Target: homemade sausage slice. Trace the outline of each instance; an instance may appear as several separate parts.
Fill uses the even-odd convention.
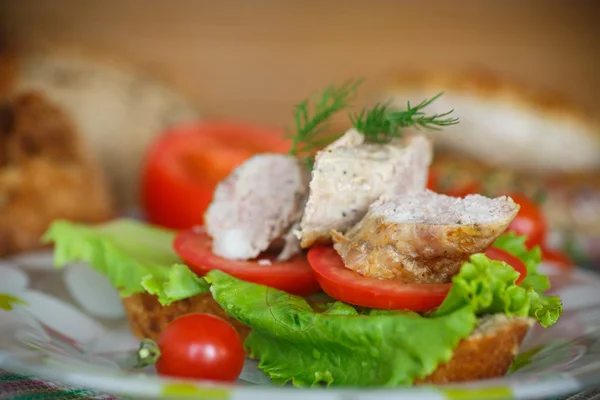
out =
[[[205,215],[205,227],[208,234],[213,240],[213,254],[230,259],[245,260],[256,258],[260,253],[269,249],[274,250],[283,248],[279,260],[288,259],[300,251],[299,241],[291,232],[295,224],[299,222],[305,205],[308,192],[309,171],[295,157],[278,154],[260,154],[249,159],[233,171],[231,175],[221,182],[216,189],[213,200]]]
[[[456,198],[428,191],[385,199],[380,199],[371,206],[366,216],[355,226],[345,234],[333,232],[334,247],[343,259],[346,267],[366,276],[382,279],[397,279],[405,282],[424,283],[448,283],[458,271],[463,262],[472,254],[484,251],[504,232],[518,212],[519,206],[509,197],[503,196],[492,199],[479,195],[470,195],[464,198]]]
[[[343,232],[354,225],[364,217],[370,205],[381,196],[385,194],[401,194],[425,190],[432,153],[430,142],[423,136],[414,136],[403,139],[398,139],[388,144],[374,144],[364,143],[364,136],[352,128],[342,137],[321,151],[317,153],[310,183],[310,193],[300,228],[301,247],[306,248],[316,243],[327,243],[331,241],[331,229]]]

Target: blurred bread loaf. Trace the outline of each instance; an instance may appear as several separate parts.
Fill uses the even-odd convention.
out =
[[[428,107],[428,111],[441,113],[453,109],[453,116],[460,118],[460,124],[448,127],[441,132],[430,132],[439,147],[461,153],[494,166],[506,167],[517,170],[564,172],[600,170],[600,127],[599,122],[556,93],[536,88],[482,71],[468,71],[463,73],[414,73],[400,75],[391,83],[384,94],[385,98],[391,97],[396,105],[405,106],[407,101],[416,102],[443,92],[442,96]]]
[[[72,122],[61,109],[36,92],[24,92],[0,104],[0,256],[11,253],[40,247],[40,237],[54,219],[60,218],[92,223],[104,221],[113,216],[113,203],[103,174],[94,158],[89,152]]]
[[[0,90],[13,94],[26,90],[36,90],[54,102],[68,114],[87,141],[92,152],[99,160],[103,170],[107,172],[110,188],[114,192],[119,209],[137,205],[140,169],[145,151],[152,139],[166,128],[178,123],[197,119],[199,115],[196,109],[178,93],[144,73],[107,59],[90,57],[86,54],[70,51],[38,50],[26,52],[5,54],[0,69],[6,71],[10,78],[0,86]]]

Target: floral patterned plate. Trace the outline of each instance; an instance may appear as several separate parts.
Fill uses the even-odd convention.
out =
[[[62,270],[52,269],[52,251],[39,251],[0,261],[0,293],[13,294],[26,303],[17,305],[10,311],[0,311],[0,368],[79,386],[94,388],[100,391],[130,398],[280,399],[387,399],[459,399],[506,398],[524,399],[549,398],[573,393],[594,386],[600,386],[600,275],[579,269],[567,277],[553,276],[554,286],[563,299],[566,312],[556,325],[546,330],[537,326],[529,332],[510,373],[505,378],[457,385],[388,389],[301,389],[273,386],[252,360],[248,360],[236,385],[215,385],[205,382],[157,378],[152,366],[140,371],[133,369],[138,342],[129,331],[119,297],[107,280],[85,265],[74,265]]]

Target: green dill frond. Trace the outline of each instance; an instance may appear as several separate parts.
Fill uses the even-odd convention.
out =
[[[459,122],[458,118],[450,118],[449,116],[454,110],[441,114],[426,115],[423,110],[440,97],[444,93],[440,93],[430,99],[426,99],[413,108],[408,100],[406,110],[392,110],[389,102],[385,104],[377,104],[372,108],[368,110],[364,109],[359,113],[354,113],[350,118],[353,126],[364,135],[367,141],[378,143],[384,143],[402,135],[401,129],[412,127],[438,130],[442,127],[453,125]]]
[[[326,88],[320,93],[299,103],[295,108],[294,114],[295,124],[295,132],[290,135],[292,139],[292,144],[289,154],[294,155],[306,161],[310,165],[312,157],[317,150],[321,148],[323,144],[332,140],[332,136],[324,139],[319,137],[327,128],[332,116],[338,112],[350,106],[350,102],[355,99],[358,87],[365,80],[361,79],[349,79],[340,86],[331,85]]]

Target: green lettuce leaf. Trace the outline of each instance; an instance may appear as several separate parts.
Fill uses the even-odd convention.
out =
[[[10,311],[15,305],[22,304],[26,304],[24,301],[12,295],[4,293],[0,293],[0,308],[1,310]]]
[[[336,302],[323,312],[316,312],[302,297],[294,296],[278,290],[236,279],[220,271],[213,270],[207,276],[212,283],[211,291],[215,300],[228,314],[252,328],[245,344],[253,356],[260,359],[259,368],[263,369],[276,384],[283,384],[290,381],[296,386],[332,385],[377,386],[410,385],[417,378],[426,376],[433,372],[439,364],[450,359],[458,342],[472,331],[478,319],[469,307],[464,307],[446,315],[434,318],[428,318],[412,312],[374,312],[364,315],[348,304]]]
[[[58,268],[74,262],[85,262],[107,277],[123,296],[147,291],[158,296],[159,300],[163,305],[207,291],[209,286],[184,266],[172,248],[172,242],[175,236],[173,232],[129,219],[120,219],[107,223],[93,226],[63,221],[55,221],[44,235],[44,241],[55,245],[54,262]]]
[[[562,311],[562,306],[557,298],[543,299],[532,287],[526,288],[515,284],[519,274],[506,263],[489,259],[483,254],[474,254],[453,279],[453,285],[446,299],[438,309],[426,317],[414,312],[358,309],[341,302],[328,303],[328,308],[313,307],[304,299],[272,288],[241,281],[220,271],[211,271],[206,278],[212,283],[211,291],[215,300],[229,315],[252,328],[245,344],[253,356],[260,360],[259,367],[264,370],[275,383],[283,384],[290,381],[297,386],[309,386],[325,384],[369,386],[373,385],[392,386],[412,384],[415,379],[427,376],[441,363],[449,360],[457,343],[471,333],[479,316],[500,313],[510,316],[533,317],[543,326],[549,326],[556,322]]]
[[[168,305],[175,301],[191,297],[201,293],[206,293],[209,289],[209,285],[205,280],[194,273],[185,265],[181,264],[175,264],[170,269],[167,277],[154,275],[149,275],[143,278],[141,284],[146,291],[151,294],[157,296],[158,300],[163,306]]]
[[[519,275],[513,268],[504,262],[491,260],[483,254],[475,254],[470,257],[470,262],[463,264],[459,273],[453,279],[453,285],[445,300],[432,315],[441,316],[451,313],[468,305],[478,315],[502,313],[508,316],[529,316],[537,320],[543,327],[547,327],[555,323],[562,313],[562,305],[558,297],[541,296],[533,287],[516,286],[515,282]]]
[[[526,236],[518,236],[513,232],[509,232],[498,237],[493,246],[509,253],[521,259],[527,268],[527,276],[520,285],[526,288],[532,288],[540,294],[549,289],[550,289],[550,283],[548,277],[542,274],[537,271],[537,266],[541,263],[542,257],[541,249],[537,246],[530,250],[528,250],[525,244],[526,240]]]
[[[551,287],[548,277],[538,272],[537,267],[540,263],[542,259],[542,254],[541,249],[537,246],[530,250],[525,246],[526,237],[517,235],[513,232],[509,232],[500,236],[493,245],[521,259],[527,268],[527,277],[521,282],[521,287],[531,291],[532,303],[530,312],[530,316],[534,317],[543,327],[551,326],[562,314],[563,308],[561,300],[558,296],[550,296],[542,294]]]

